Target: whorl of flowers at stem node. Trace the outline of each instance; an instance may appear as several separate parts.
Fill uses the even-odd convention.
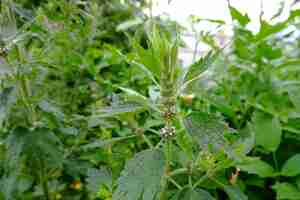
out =
[[[171,137],[175,135],[176,129],[174,126],[170,126],[168,125],[164,127],[160,130],[160,132],[161,136],[166,138]]]

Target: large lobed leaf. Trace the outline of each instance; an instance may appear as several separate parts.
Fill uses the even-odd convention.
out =
[[[141,152],[135,155],[135,157],[127,162],[124,169],[121,174],[117,182],[118,186],[116,190],[113,195],[113,200],[154,200],[159,192],[161,187],[160,185],[164,172],[165,160],[164,155],[162,151],[158,149],[149,149]]]
[[[10,134],[7,140],[7,144],[8,152],[7,158],[9,158],[12,165],[18,165],[22,155],[29,159],[41,159],[46,163],[48,167],[57,167],[61,166],[63,160],[63,156],[61,143],[59,138],[53,133],[47,129],[43,128],[36,129],[32,131],[28,129],[22,128],[17,128]],[[12,166],[10,167],[16,167]]]
[[[185,127],[190,135],[196,139],[201,148],[205,148],[206,150],[210,145],[214,149],[219,149],[225,146],[226,142],[224,135],[225,131],[229,129],[228,128],[226,124],[222,121],[221,117],[219,117],[213,114],[209,114],[204,112],[193,112],[184,119],[184,123]]]

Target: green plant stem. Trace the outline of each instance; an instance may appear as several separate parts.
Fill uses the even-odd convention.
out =
[[[216,179],[211,177],[208,177],[209,179],[216,183],[223,188],[225,187],[225,185]]]
[[[168,180],[180,190],[182,189],[182,186],[178,183],[171,177],[169,175]]]
[[[161,189],[160,194],[159,200],[165,200],[166,198],[166,190],[168,186],[168,166],[166,166],[164,176],[162,179]]]
[[[282,127],[282,130],[287,131],[291,133],[300,134],[300,130],[294,128],[288,127]]]
[[[48,177],[45,170],[46,168],[45,169],[45,164],[43,160],[41,159],[43,158],[39,158],[40,164],[40,179],[42,186],[43,192],[45,196],[45,199],[47,200],[51,200],[50,194],[49,192],[48,181]]]
[[[169,169],[171,162],[171,156],[172,148],[171,150],[172,141],[169,139],[168,139],[166,144],[167,146],[167,165]]]
[[[192,180],[192,176],[189,172],[188,178],[188,182],[190,187],[194,186],[193,185]]]
[[[208,178],[208,175],[206,174],[202,176],[192,187],[194,189],[195,188]]]
[[[188,169],[186,168],[179,168],[181,169],[177,169],[173,171],[168,175],[170,176],[174,176],[182,174],[186,174],[188,171]]]
[[[143,139],[150,148],[154,148],[154,146],[148,137],[144,134],[142,134],[142,137]]]
[[[166,151],[166,163],[164,175],[162,182],[162,187],[161,187],[162,189],[160,193],[160,198],[158,199],[162,200],[166,200],[166,190],[168,186],[168,182],[169,178],[168,180],[169,175],[171,158],[171,148],[170,148],[172,140],[168,139],[165,144],[166,146],[165,145]]]
[[[24,104],[27,108],[29,113],[29,117],[30,117],[29,123],[31,123],[34,127],[37,120],[35,108],[33,104],[29,100],[32,95],[32,91],[31,90],[29,80],[23,75],[18,73],[20,72],[18,70],[17,75],[17,79],[20,83],[20,94]],[[18,58],[20,62],[20,65],[22,65],[26,64],[26,60],[24,56],[24,49],[20,48],[22,47],[17,46],[18,52]]]
[[[277,170],[278,172],[279,168],[276,154],[275,152],[272,152],[272,156],[274,163],[276,172]]]
[[[199,42],[198,43],[198,38],[196,38],[196,42],[194,47],[193,56],[193,62],[197,61],[196,60],[198,48]],[[196,33],[196,35],[197,35],[197,34]]]

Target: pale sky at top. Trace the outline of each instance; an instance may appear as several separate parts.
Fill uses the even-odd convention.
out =
[[[188,16],[192,14],[198,16],[202,18],[217,19],[221,19],[227,21],[225,22],[231,23],[231,20],[227,6],[227,0],[172,0],[170,4],[168,4],[168,0],[154,0],[156,5],[154,9],[154,14],[159,14],[166,13],[170,15],[172,19],[174,19],[182,24],[186,24],[186,20]],[[247,13],[253,21],[249,26],[250,30],[256,31],[259,27],[258,21],[261,8],[261,0],[230,0],[231,4],[235,7],[242,12]],[[282,20],[287,17],[290,5],[294,0],[262,0],[265,19],[270,19],[272,15],[274,15],[280,6],[280,2],[286,2],[285,11],[282,16]]]
[[[187,28],[187,33],[192,33],[187,18],[192,15],[207,19],[218,19],[226,22],[226,26],[222,26],[222,31],[227,35],[231,35],[232,22],[228,8],[227,0],[172,0],[170,4],[168,4],[168,0],[152,0],[154,4],[153,11],[153,15],[159,15],[166,14]],[[282,15],[274,21],[274,19],[271,23],[285,20],[288,17],[291,5],[294,0],[230,0],[230,4],[244,14],[247,13],[251,20],[247,27],[254,32],[258,31],[260,26],[259,19],[262,6],[264,11],[263,19],[267,20],[269,21],[277,12],[280,7],[280,2],[284,2],[285,6]],[[181,50],[179,54],[185,65],[192,63],[194,47],[197,40],[194,36],[184,35],[183,38],[186,43],[186,48]],[[216,25],[209,23],[204,23],[197,25],[197,31],[202,30],[212,32],[216,30]],[[201,55],[203,51],[207,51],[209,47],[203,43],[199,43],[197,57]]]

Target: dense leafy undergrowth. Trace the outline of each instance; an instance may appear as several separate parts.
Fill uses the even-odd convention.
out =
[[[7,200],[72,200],[88,199],[111,200],[226,200],[300,199],[300,59],[298,34],[300,10],[292,10],[287,20],[275,23],[260,20],[260,30],[256,34],[247,29],[250,18],[228,5],[234,24],[234,35],[224,48],[215,42],[213,34],[194,29],[200,40],[210,45],[212,50],[186,68],[181,67],[178,58],[178,49],[185,44],[181,39],[182,27],[168,20],[156,17],[148,19],[141,10],[147,5],[141,1],[103,0],[99,1],[54,0],[42,1],[19,0],[14,1],[2,0],[0,17],[0,116],[1,150],[0,174],[1,178],[0,199]],[[220,20],[208,20],[221,26],[226,25]],[[193,17],[193,26],[202,20]],[[279,16],[280,12],[274,15],[274,21]]]

